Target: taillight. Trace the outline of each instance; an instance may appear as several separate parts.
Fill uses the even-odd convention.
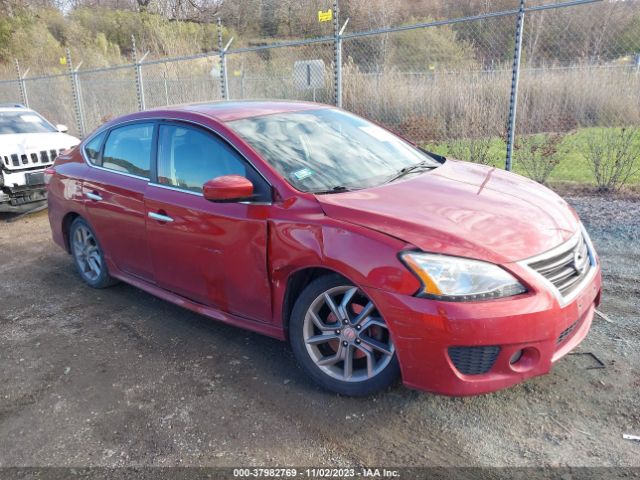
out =
[[[46,185],[48,185],[51,179],[56,172],[54,167],[50,166],[44,170],[44,181]]]

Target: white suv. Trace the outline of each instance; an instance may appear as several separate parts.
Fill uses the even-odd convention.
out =
[[[53,125],[36,112],[18,104],[0,104],[0,211],[24,211],[33,208],[35,202],[46,200],[46,189],[44,183],[44,169],[51,165],[60,152],[79,144],[79,139],[65,133],[68,128],[64,125]]]

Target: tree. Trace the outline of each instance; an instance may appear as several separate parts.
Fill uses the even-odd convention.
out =
[[[440,26],[421,29],[402,31],[390,35],[391,47],[390,64],[394,65],[403,70],[409,70],[422,72],[458,68],[462,66],[468,66],[474,60],[474,51],[467,42],[458,40],[456,32],[450,26]],[[426,19],[412,19],[406,24],[427,23],[433,20],[428,18]]]
[[[140,12],[146,12],[148,9],[149,5],[151,2],[151,0],[136,0],[137,4],[138,4],[138,8]]]

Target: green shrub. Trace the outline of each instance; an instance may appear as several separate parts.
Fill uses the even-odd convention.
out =
[[[615,192],[624,186],[632,176],[640,172],[640,128],[620,128],[618,129],[601,129],[593,132],[587,139],[584,153],[589,163],[598,187],[601,192]]]
[[[483,138],[461,139],[451,140],[446,143],[447,152],[449,156],[457,159],[469,161],[485,165],[497,165],[499,161],[492,149],[494,142],[492,138]]]
[[[547,180],[560,161],[561,157],[560,147],[563,141],[563,136],[560,134],[541,134],[518,137],[514,145],[514,162],[521,166],[526,175],[536,181],[544,184]]]

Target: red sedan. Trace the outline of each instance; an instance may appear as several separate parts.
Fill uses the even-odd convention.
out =
[[[119,280],[217,320],[288,341],[304,372],[323,387],[347,395],[365,395],[387,387],[400,377],[410,387],[451,395],[470,395],[497,390],[550,371],[551,366],[585,338],[600,300],[601,276],[596,253],[575,211],[556,194],[531,180],[494,168],[444,158],[422,150],[382,128],[350,113],[323,105],[294,102],[231,102],[182,106],[143,112],[119,118],[97,129],[76,148],[60,156],[47,172],[50,223],[55,241],[72,255],[81,278],[92,287],[104,288]]]

